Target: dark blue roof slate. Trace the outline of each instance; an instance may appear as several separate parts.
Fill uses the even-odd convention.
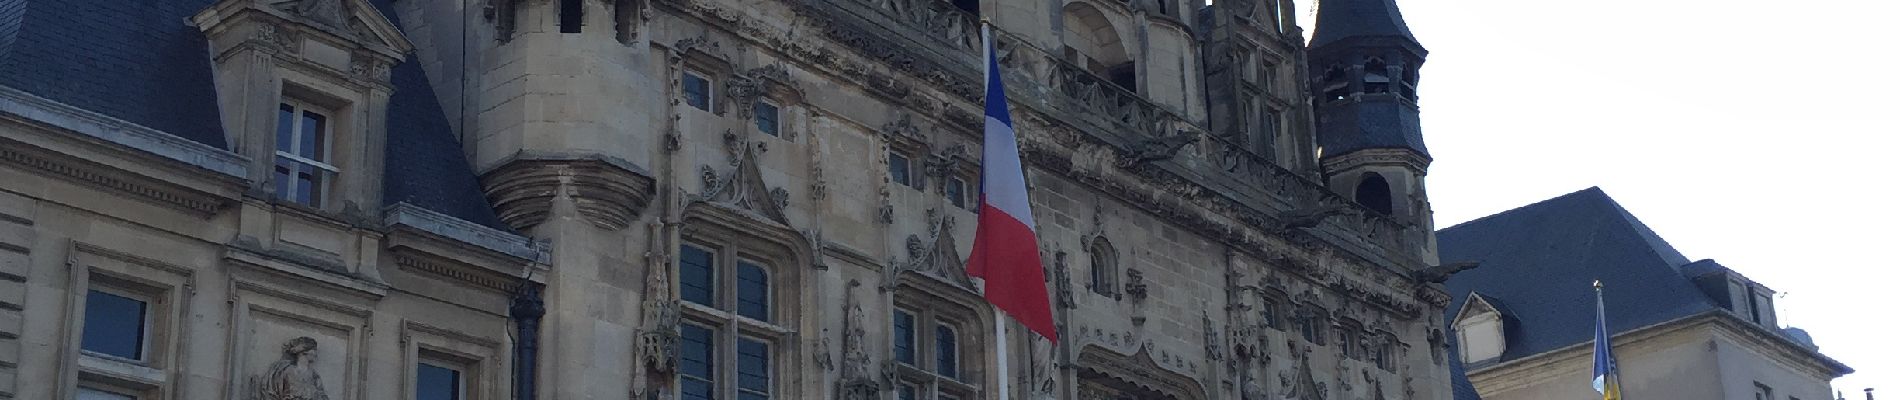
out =
[[[389,100],[384,185],[384,204],[389,205],[405,202],[430,210],[508,232],[516,231],[502,223],[486,199],[479,181],[463,155],[462,149],[418,60],[412,55],[391,69],[391,83],[396,89]],[[387,0],[372,1],[388,20],[400,26],[400,22]]]
[[[1599,189],[1594,187],[1440,230],[1438,234],[1441,260],[1454,261],[1480,261],[1481,267],[1455,275],[1445,284],[1456,300],[1446,312],[1450,320],[1468,298],[1465,293],[1479,292],[1495,304],[1516,310],[1516,325],[1505,328],[1506,350],[1499,362],[1506,362],[1591,340],[1595,320],[1593,280],[1602,280],[1610,329],[1621,332],[1682,318],[1716,309],[1716,305],[1678,269],[1689,261]]]
[[[0,63],[0,84],[50,99],[221,148],[226,148],[206,41],[199,29],[185,22],[188,17],[212,4],[214,0],[36,0],[0,0]]]
[[[1403,38],[1415,42],[1416,41],[1406,24],[1395,0],[1330,0],[1320,2],[1314,35],[1309,45],[1313,47],[1317,47],[1350,37],[1386,36]]]
[[[1423,138],[1418,112],[1409,105],[1394,101],[1365,101],[1353,104],[1331,107],[1322,107],[1317,110],[1322,121],[1327,121],[1319,125],[1319,143],[1325,150],[1325,157],[1345,155],[1359,150],[1385,148],[1409,149],[1429,158]]]

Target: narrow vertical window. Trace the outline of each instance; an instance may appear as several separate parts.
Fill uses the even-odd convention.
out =
[[[740,261],[738,265],[738,287],[736,291],[738,302],[737,307],[739,315],[765,322],[770,322],[770,287],[767,274],[764,268],[754,263]]]
[[[1262,324],[1271,329],[1281,329],[1280,320],[1280,304],[1275,300],[1264,300],[1261,313],[1262,319]]]
[[[896,360],[901,363],[915,365],[915,339],[916,335],[915,328],[915,318],[913,314],[902,309],[893,311],[893,346]]]
[[[738,400],[766,400],[770,398],[771,375],[769,346],[764,342],[747,338],[739,338],[737,345],[737,380],[739,392]]]
[[[947,325],[938,324],[935,331],[936,341],[937,374],[953,379],[959,379],[958,362],[958,342],[954,329]]]
[[[583,22],[583,17],[584,5],[583,0],[560,0],[559,21],[559,28],[562,33],[580,33]]]
[[[326,115],[302,105],[286,102],[280,104],[277,123],[274,180],[277,198],[311,207],[322,207],[327,177],[337,172],[337,168],[329,163],[329,121]]]
[[[700,74],[688,71],[684,73],[681,80],[682,86],[683,100],[688,106],[705,111],[711,111],[712,94],[709,80]]]
[[[911,174],[910,158],[893,151],[888,154],[889,173],[893,183],[902,186],[913,186],[913,180]]]
[[[682,245],[680,253],[679,269],[681,296],[683,300],[710,306],[716,305],[715,298],[715,283],[716,275],[713,265],[713,255],[708,251],[692,245]]]
[[[86,302],[81,346],[82,350],[128,360],[144,361],[147,336],[148,314],[147,302],[122,295],[93,289],[89,291]]]
[[[966,183],[963,179],[954,176],[949,178],[945,182],[945,192],[946,196],[952,205],[958,208],[969,209],[972,202],[968,199]]]
[[[417,363],[415,390],[415,400],[461,400],[463,396],[464,386],[461,372],[455,369],[426,362]]]
[[[771,136],[780,136],[780,124],[779,107],[763,101],[754,103],[753,115],[755,126],[762,132]]]
[[[1354,359],[1359,359],[1360,355],[1356,347],[1357,342],[1355,333],[1348,327],[1341,327],[1338,335],[1339,343],[1339,349],[1345,358]]]
[[[1097,294],[1114,297],[1114,272],[1116,268],[1115,252],[1107,240],[1098,237],[1091,246],[1090,275],[1090,289]]]
[[[717,362],[714,351],[714,335],[711,329],[691,324],[681,324],[680,329],[680,346],[678,356],[678,375],[681,398],[687,400],[710,400],[715,398],[714,372]]]

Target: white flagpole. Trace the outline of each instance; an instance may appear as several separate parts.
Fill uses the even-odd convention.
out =
[[[1009,319],[1000,308],[992,305],[995,329],[997,391],[999,400],[1008,400],[1010,396],[1009,385],[1010,376],[1008,372],[1008,349],[1006,324]],[[990,70],[995,48],[988,19],[981,19],[981,33],[983,42],[985,46],[985,53],[981,67],[985,74],[984,86],[988,88]]]

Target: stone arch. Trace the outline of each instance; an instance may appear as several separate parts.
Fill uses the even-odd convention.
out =
[[[1136,91],[1135,66],[1128,47],[1109,18],[1096,7],[1085,2],[1078,1],[1069,3],[1063,9],[1063,21],[1064,31],[1062,39],[1065,46],[1063,55],[1066,60],[1087,70],[1092,73],[1131,91]]]
[[[1382,175],[1372,172],[1366,172],[1361,177],[1359,182],[1356,186],[1354,199],[1361,205],[1385,215],[1391,215],[1393,211],[1393,203],[1391,187]]]

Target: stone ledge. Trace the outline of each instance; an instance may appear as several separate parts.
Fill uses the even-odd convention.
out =
[[[528,261],[545,264],[550,263],[550,255],[546,247],[534,242],[532,238],[503,231],[453,217],[403,202],[385,208],[385,227],[392,230],[400,226],[439,236]]]
[[[127,149],[143,152],[236,178],[245,179],[248,159],[234,153],[157,130],[34,95],[12,87],[0,86],[0,113],[15,115],[26,120],[48,125],[87,137],[123,146]]]

